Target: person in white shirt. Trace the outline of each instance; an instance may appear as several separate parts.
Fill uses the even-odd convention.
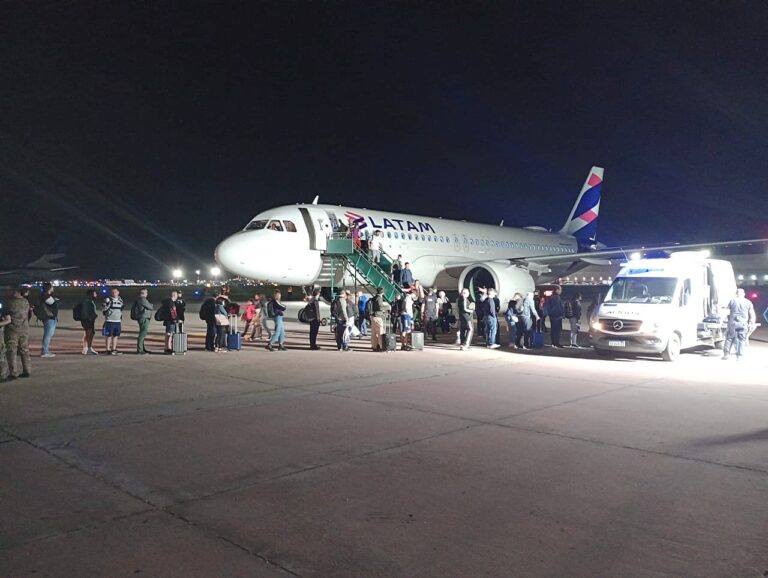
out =
[[[383,235],[380,230],[376,230],[370,240],[369,245],[372,260],[376,263],[380,263],[382,251],[383,251]]]

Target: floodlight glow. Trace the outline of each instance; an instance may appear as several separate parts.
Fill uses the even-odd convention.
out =
[[[630,260],[635,261],[640,260],[642,255],[641,254],[640,252],[632,252],[630,256]]]
[[[218,267],[213,267],[210,272],[214,277],[218,277],[221,273],[221,269]]]
[[[705,249],[700,251],[702,258],[707,259],[711,256],[711,252],[709,249]]]
[[[181,269],[174,269],[172,272],[173,277],[176,279],[178,279],[182,277],[183,275],[183,273]]]

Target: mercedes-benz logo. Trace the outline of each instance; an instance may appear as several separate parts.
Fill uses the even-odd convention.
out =
[[[622,328],[623,330],[624,325],[623,321],[619,320],[615,320],[612,325],[613,329],[619,332]]]

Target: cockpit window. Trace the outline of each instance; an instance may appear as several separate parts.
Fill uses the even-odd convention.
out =
[[[246,226],[245,230],[260,230],[266,228],[268,221],[266,220],[254,220]]]
[[[285,222],[284,220],[285,230],[288,232],[297,232],[297,230],[295,224],[291,221],[286,220]]]
[[[280,221],[278,220],[271,220],[268,225],[267,227],[269,230],[278,231],[283,231],[283,227]]]

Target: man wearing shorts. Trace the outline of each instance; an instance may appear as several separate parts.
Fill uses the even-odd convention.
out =
[[[118,341],[121,334],[121,329],[123,302],[119,295],[119,290],[116,288],[112,288],[109,296],[103,303],[102,308],[105,318],[105,323],[101,334],[105,337],[107,355],[122,355],[118,348]]]

